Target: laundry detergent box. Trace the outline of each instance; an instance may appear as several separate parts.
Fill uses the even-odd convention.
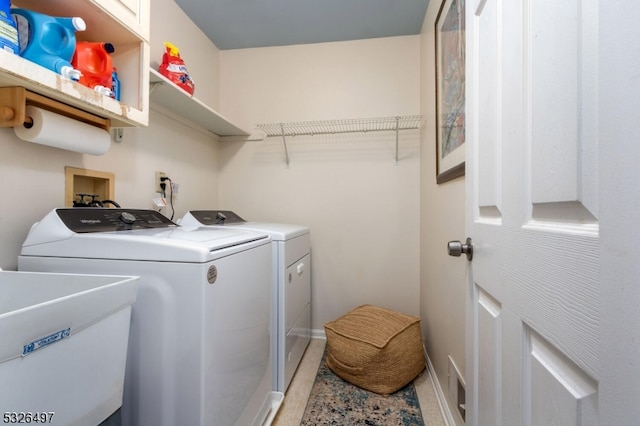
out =
[[[0,0],[0,49],[8,51],[12,53],[19,54],[18,35],[16,24],[11,14],[10,0]]]

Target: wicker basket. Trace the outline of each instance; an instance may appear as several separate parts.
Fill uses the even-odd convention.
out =
[[[420,329],[420,318],[403,314],[387,309],[370,305],[361,305],[336,320],[324,324],[327,340],[327,366],[340,377],[349,382],[364,389],[384,395],[392,393],[408,384],[425,368],[425,360]]]

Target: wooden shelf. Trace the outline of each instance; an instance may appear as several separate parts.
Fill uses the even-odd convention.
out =
[[[190,95],[154,69],[150,68],[150,74],[149,78],[150,82],[150,101],[151,105],[157,105],[219,136],[249,136],[250,132],[243,129],[233,123],[217,112],[206,105],[195,97]]]
[[[12,87],[16,86],[23,87],[32,92],[102,117],[110,119],[113,127],[147,126],[148,121],[148,114],[144,111],[121,103],[107,96],[102,95],[91,89],[12,53],[0,49],[0,87]]]

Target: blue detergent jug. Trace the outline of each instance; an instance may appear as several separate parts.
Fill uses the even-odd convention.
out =
[[[86,25],[83,19],[79,17],[55,17],[29,10],[15,8],[10,10],[15,20],[18,32],[20,56],[73,80],[78,81],[81,75],[80,71],[74,69],[70,62],[73,56],[76,46],[75,31],[85,31]]]
[[[10,0],[0,0],[0,49],[6,50],[15,54],[19,54],[18,38],[18,34],[15,22],[11,15]]]

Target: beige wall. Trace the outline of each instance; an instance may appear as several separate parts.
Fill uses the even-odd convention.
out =
[[[224,83],[221,87],[221,108],[225,113],[252,126],[259,123],[388,116],[419,113],[419,37],[407,36],[334,43],[324,43],[279,47],[231,50],[221,51],[221,79]]]
[[[423,114],[427,117],[427,125],[424,129],[422,140],[421,161],[421,200],[420,205],[421,265],[420,308],[425,345],[442,390],[447,398],[449,394],[448,377],[448,357],[451,356],[463,376],[465,371],[465,335],[466,261],[448,256],[446,249],[448,240],[464,240],[465,236],[465,200],[464,177],[440,185],[436,184],[435,155],[435,88],[434,25],[440,2],[431,1],[422,28],[421,46],[422,80],[421,101]],[[453,412],[456,406],[454,401],[447,401]],[[454,421],[461,422],[456,416]]]
[[[220,206],[235,211],[247,219],[303,224],[311,227],[312,249],[312,328],[323,332],[323,324],[364,303],[375,304],[417,315],[419,311],[419,134],[414,130],[400,136],[400,161],[395,165],[395,137],[393,133],[334,135],[289,138],[290,167],[286,166],[281,137],[251,142],[221,142],[220,169]],[[305,120],[342,119],[418,114],[420,109],[419,36],[411,36],[347,42],[268,48],[221,51],[221,105],[223,110],[251,124]]]

